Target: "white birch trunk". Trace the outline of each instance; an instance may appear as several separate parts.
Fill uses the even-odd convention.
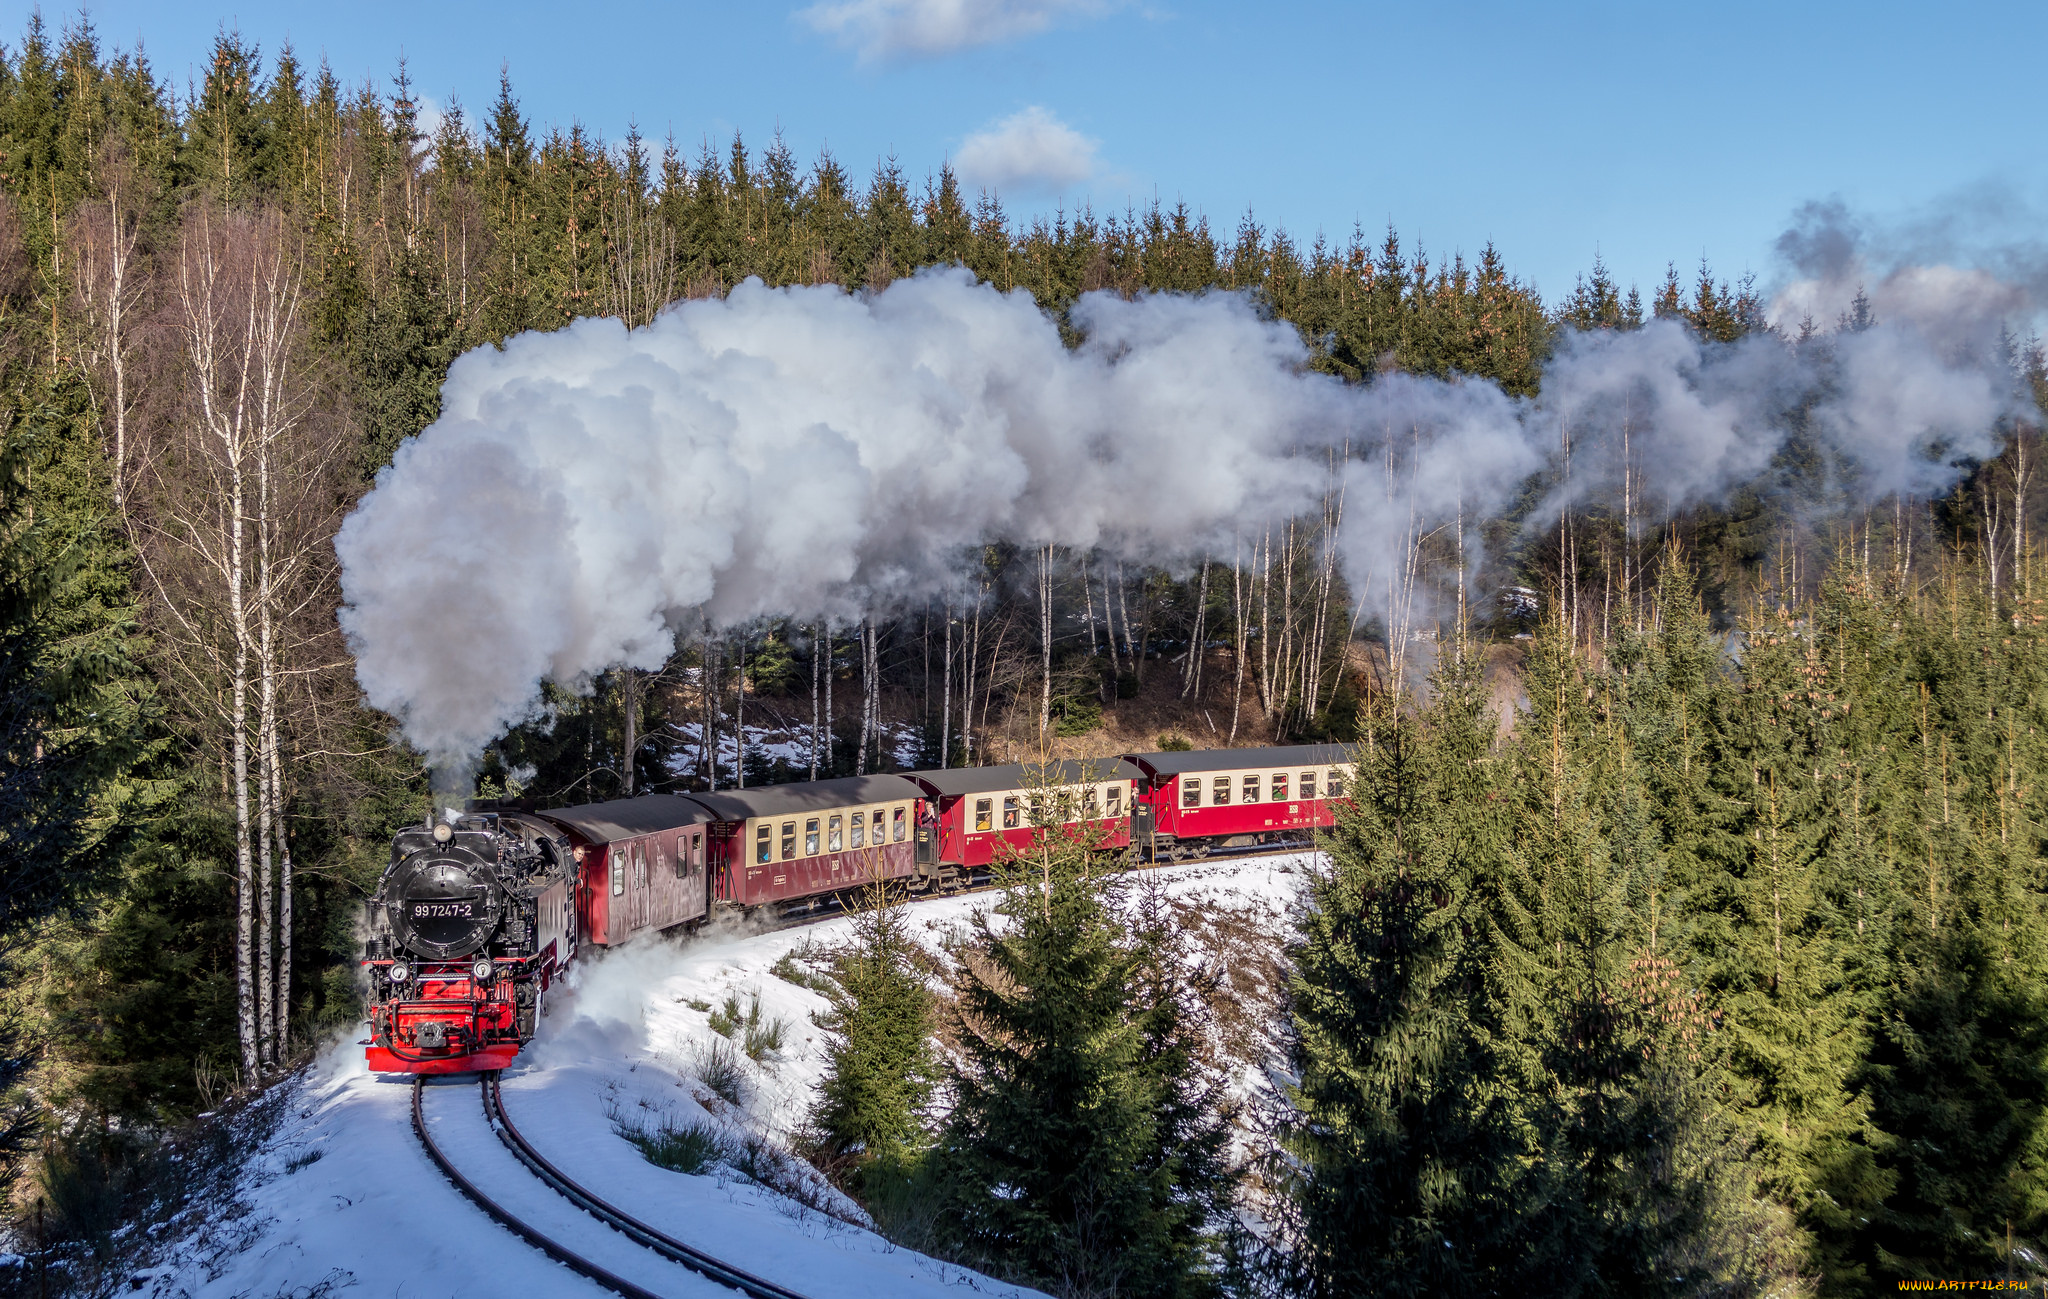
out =
[[[280,1059],[273,1032],[277,1014],[273,941],[273,855],[274,828],[270,760],[275,722],[274,628],[269,545],[271,510],[268,447],[259,440],[256,450],[258,512],[255,523],[257,557],[256,574],[258,705],[257,737],[259,774],[256,793],[258,858],[257,907],[257,1000],[259,1060],[265,1067],[273,1065]]]
[[[1238,731],[1244,685],[1246,661],[1246,637],[1244,621],[1245,606],[1243,569],[1236,546],[1234,544],[1233,561],[1233,622],[1236,635],[1235,672],[1231,726],[1228,742],[1234,742]]]
[[[1039,586],[1042,674],[1041,705],[1039,721],[1039,742],[1042,750],[1049,744],[1052,645],[1051,580],[1052,547],[1048,544],[1040,551]]]

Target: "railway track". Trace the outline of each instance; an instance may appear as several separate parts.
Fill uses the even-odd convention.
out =
[[[481,1109],[468,1123],[427,1122],[424,1080],[415,1077],[411,1105],[412,1127],[430,1159],[457,1190],[499,1224],[558,1263],[627,1299],[670,1299],[679,1294],[702,1293],[706,1281],[754,1299],[806,1299],[801,1294],[750,1273],[647,1225],[565,1176],[521,1135],[504,1108],[497,1074],[480,1075]],[[597,1236],[576,1220],[587,1216],[610,1230]],[[457,1166],[449,1146],[459,1145],[470,1173]],[[489,1151],[491,1135],[503,1150]]]
[[[496,1222],[555,1261],[627,1299],[666,1299],[708,1281],[752,1299],[806,1299],[802,1294],[752,1274],[646,1224],[569,1178],[525,1139],[505,1109],[497,1073],[479,1075],[480,1110],[476,1117],[503,1150],[494,1167],[474,1168],[479,1177],[468,1176],[436,1139],[426,1119],[424,1079],[415,1076],[411,1102],[411,1124],[427,1155],[452,1185]],[[1144,863],[1142,870],[1206,861],[1221,863],[1313,850],[1313,840],[1234,850],[1226,854]],[[563,1241],[563,1206],[610,1228],[608,1247],[593,1249],[588,1240],[572,1245]],[[831,918],[843,909],[837,906],[779,917],[766,927],[772,930],[794,928]],[[953,891],[955,895],[997,887],[990,878]],[[472,1130],[467,1142],[471,1156],[482,1139]],[[477,1180],[483,1178],[498,1194],[487,1192]],[[526,1177],[507,1177],[515,1168]],[[535,1188],[545,1189],[537,1205]]]

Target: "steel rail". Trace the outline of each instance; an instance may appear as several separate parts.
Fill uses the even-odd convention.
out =
[[[713,1281],[729,1287],[753,1299],[805,1299],[800,1293],[756,1276],[670,1236],[618,1209],[567,1177],[525,1140],[504,1107],[496,1073],[483,1075],[482,1086],[484,1110],[503,1144],[537,1177],[584,1211],[642,1246]]]
[[[422,1112],[423,1079],[415,1076],[411,1105],[411,1118],[414,1131],[433,1162],[458,1191],[484,1211],[493,1220],[555,1261],[628,1299],[665,1299],[659,1295],[623,1278],[563,1247],[519,1219],[494,1201],[458,1170],[440,1149],[427,1131]]]
[[[805,1295],[754,1275],[649,1226],[607,1202],[570,1179],[528,1143],[504,1109],[497,1073],[487,1072],[480,1079],[484,1113],[502,1143],[536,1177],[573,1204],[641,1246],[700,1275],[754,1299],[806,1299]],[[500,1206],[454,1167],[426,1130],[422,1111],[423,1079],[415,1075],[411,1105],[412,1128],[433,1162],[456,1189],[502,1226],[559,1263],[628,1299],[664,1299],[554,1242]],[[1312,839],[1306,844],[1263,845],[1217,857],[1204,856],[1146,863],[1135,869],[1153,869],[1202,861],[1226,862],[1299,851],[1315,846]],[[787,916],[768,927],[771,931],[800,927],[830,918],[824,914],[801,917]],[[989,890],[1000,886],[993,880],[949,891],[945,896]]]

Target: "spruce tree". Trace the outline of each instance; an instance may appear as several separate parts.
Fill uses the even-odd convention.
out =
[[[1189,1063],[1160,1007],[1138,1004],[1149,954],[1117,918],[1088,845],[1042,831],[1030,851],[1009,861],[1000,925],[981,915],[963,960],[958,1013],[961,1059],[951,1074],[955,1105],[932,1159],[949,1204],[941,1224],[957,1257],[1063,1295],[1200,1296],[1216,1289],[1207,1219],[1226,1194],[1217,1167],[1184,1158],[1189,1140],[1215,1148],[1204,1117],[1187,1113]]]
[[[106,468],[77,384],[16,371],[5,373],[0,406],[0,964],[18,960],[17,945],[38,923],[74,912],[110,877],[129,845],[136,819],[164,794],[161,784],[138,778],[137,771],[162,752],[153,692],[133,654],[135,627],[123,544],[111,515]],[[21,1089],[46,1047],[20,1000],[0,1008],[0,1190],[11,1180],[40,1120],[40,1107]],[[12,977],[0,977],[0,986],[21,990]]]
[[[1880,1279],[1992,1276],[2033,1283],[2048,1273],[2048,1114],[2048,965],[2041,936],[2041,831],[2027,792],[2041,773],[2043,633],[2026,601],[2015,614],[1992,607],[1974,587],[1952,578],[1938,600],[1901,619],[1911,643],[1914,686],[1889,745],[1906,756],[1895,777],[1901,809],[1887,829],[1899,845],[1889,973],[1860,1080],[1869,1099],[1880,1167],[1889,1185],[1882,1204],[1839,1225],[1833,1235],[1847,1264]]]
[[[1652,903],[1669,874],[1635,762],[1612,707],[1612,690],[1587,670],[1553,623],[1536,640],[1526,677],[1531,707],[1513,752],[1515,836],[1508,846],[1492,917],[1484,1026],[1537,1154],[1520,1192],[1521,1249],[1499,1276],[1513,1293],[1561,1295],[1756,1294],[1783,1275],[1787,1261],[1755,1246],[1768,1235],[1751,1206],[1751,1170],[1715,1108],[1724,1087],[1712,1011],[1679,961],[1651,949],[1650,920],[1670,902]]]
[[[1286,1139],[1299,1168],[1292,1195],[1299,1233],[1292,1262],[1293,1282],[1316,1294],[1456,1295],[1488,1293],[1491,1273],[1509,1264],[1519,1247],[1515,1187],[1530,1155],[1509,1098],[1492,1082],[1497,1064],[1476,1025],[1484,956],[1474,945],[1504,831],[1488,756],[1487,716],[1472,659],[1460,657],[1439,672],[1427,718],[1387,712],[1374,720],[1326,847],[1329,867],[1312,881],[1292,981],[1298,1120]]]
[[[833,965],[837,988],[830,994],[832,1009],[818,1022],[828,1033],[827,1068],[812,1116],[828,1160],[846,1167],[857,1189],[861,1171],[871,1163],[900,1164],[926,1142],[922,1122],[937,1068],[930,1043],[936,1004],[916,957],[903,912],[876,895],[871,906],[855,916],[853,942]]]

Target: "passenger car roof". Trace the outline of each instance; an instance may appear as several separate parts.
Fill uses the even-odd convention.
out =
[[[1047,764],[1025,763],[911,772],[906,774],[932,796],[950,796],[1051,786],[1065,786],[1139,779],[1143,773],[1126,761],[1113,757],[1096,759],[1068,759]]]
[[[1285,767],[1347,764],[1353,761],[1352,749],[1341,745],[1300,745],[1278,747],[1135,753],[1124,756],[1153,776],[1172,776],[1184,773],[1226,770],[1276,769]]]
[[[521,814],[568,826],[589,841],[601,843],[708,822],[715,819],[707,809],[688,798],[673,795],[659,794]]]
[[[717,820],[743,820],[753,817],[774,816],[841,807],[919,798],[922,794],[918,786],[898,775],[870,775],[705,793],[692,793],[685,797],[709,810]]]

